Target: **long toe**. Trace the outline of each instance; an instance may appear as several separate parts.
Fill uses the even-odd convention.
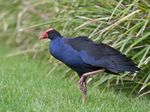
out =
[[[87,89],[85,83],[86,82],[80,82],[79,85],[80,85],[80,89],[84,95],[87,95]]]
[[[86,82],[83,82],[83,91],[84,95],[87,95],[87,89]]]

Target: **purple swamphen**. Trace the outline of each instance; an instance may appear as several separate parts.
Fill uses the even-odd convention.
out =
[[[81,36],[74,38],[64,38],[59,32],[52,28],[50,28],[44,32],[41,33],[39,39],[50,39],[51,41],[49,47],[50,53],[57,59],[61,61],[65,64],[72,69],[77,72],[80,78],[79,82],[80,88],[84,95],[84,101],[86,98],[87,92],[86,81],[87,77],[103,71],[110,73],[117,74],[127,71],[133,73],[137,71],[139,71],[139,69],[133,61],[125,56],[125,55],[120,53],[120,52],[113,48],[105,44],[101,43],[96,43],[91,40],[87,37],[83,36]]]

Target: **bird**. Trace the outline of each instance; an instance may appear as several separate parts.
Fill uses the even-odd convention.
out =
[[[49,50],[52,56],[58,60],[62,62],[77,73],[79,76],[79,83],[80,89],[83,94],[83,102],[85,102],[87,98],[87,78],[90,76],[96,75],[98,73],[105,72],[118,75],[127,71],[127,72],[134,73],[140,71],[140,67],[139,69],[135,63],[134,63],[132,59],[128,58],[127,56],[123,54],[119,51],[106,44],[102,43],[97,43],[93,41],[86,36],[80,36],[72,38],[66,38],[59,33],[58,31],[53,28],[48,28],[48,29],[40,33],[39,39],[50,39]]]

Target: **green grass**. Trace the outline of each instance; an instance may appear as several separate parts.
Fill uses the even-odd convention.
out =
[[[88,102],[84,105],[82,105],[81,94],[78,88],[77,82],[75,80],[71,80],[64,78],[65,72],[63,69],[59,69],[54,72],[49,72],[52,66],[58,66],[46,62],[39,59],[31,59],[26,55],[22,56],[10,57],[6,57],[9,52],[12,52],[12,50],[8,50],[8,48],[4,47],[1,44],[0,49],[0,60],[1,58],[0,65],[0,112],[25,112],[23,111],[30,112],[150,112],[149,108],[150,106],[150,101],[145,98],[133,98],[125,96],[123,93],[118,93],[111,91],[102,91],[97,88],[92,88],[91,84],[88,89],[89,89],[89,97]]]

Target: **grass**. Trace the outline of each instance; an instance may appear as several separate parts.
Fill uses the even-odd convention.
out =
[[[77,86],[77,82],[75,80],[71,80],[63,78],[65,74],[65,70],[61,68],[53,72],[49,72],[52,66],[59,66],[47,62],[40,59],[31,59],[28,55],[11,57],[7,57],[7,54],[13,51],[12,49],[4,47],[5,46],[0,45],[0,60],[1,58],[0,67],[0,112],[25,112],[23,111],[30,112],[101,112],[150,112],[149,108],[150,104],[149,100],[145,98],[134,98],[125,96],[122,92],[117,93],[113,91],[102,91],[97,88],[92,88],[92,85],[89,86],[89,97],[88,102],[84,105],[82,105],[81,98],[81,94]]]

